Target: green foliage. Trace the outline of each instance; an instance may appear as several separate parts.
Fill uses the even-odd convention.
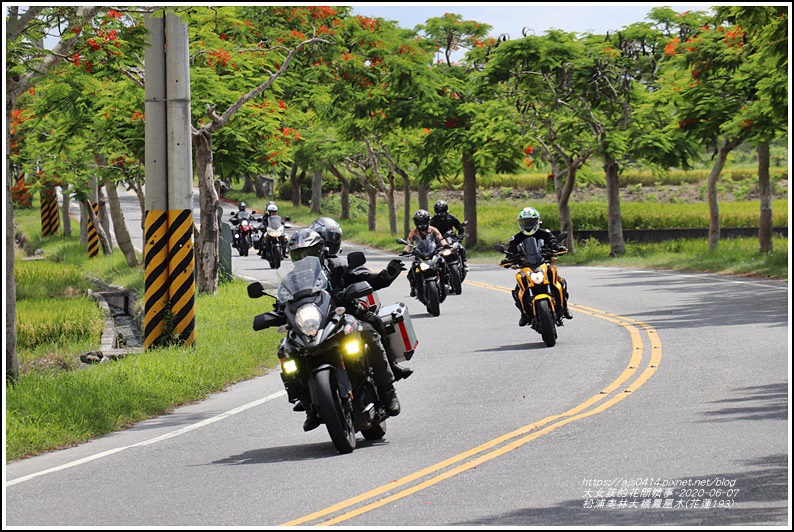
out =
[[[88,298],[72,298],[66,299],[42,298],[40,299],[25,299],[17,302],[17,318],[18,350],[31,349],[42,344],[64,344],[74,342],[90,341],[99,342],[103,325],[102,312],[97,302]]]

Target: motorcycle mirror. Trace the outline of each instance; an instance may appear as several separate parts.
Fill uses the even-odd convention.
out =
[[[409,244],[408,243],[405,239],[401,238],[397,238],[396,241],[398,243],[405,245]]]
[[[466,226],[468,222],[467,220],[462,222],[461,223],[462,226]]]
[[[253,282],[248,285],[247,290],[249,298],[258,298],[266,295],[264,287],[260,282]]]
[[[290,223],[286,223],[285,222],[284,227],[288,229],[292,227]]]
[[[563,241],[566,239],[568,234],[567,231],[563,231],[561,232],[560,232],[557,238],[559,239],[557,240]]]
[[[353,252],[348,254],[348,264],[349,268],[356,268],[366,263],[366,258],[363,252]]]
[[[494,249],[500,252],[505,253],[506,249],[503,244],[494,244]]]

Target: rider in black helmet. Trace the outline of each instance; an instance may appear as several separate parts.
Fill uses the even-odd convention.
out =
[[[439,200],[434,205],[434,211],[435,215],[430,219],[430,225],[438,229],[441,235],[445,235],[450,231],[455,230],[458,237],[462,237],[464,233],[464,225],[453,215],[449,213],[449,208],[448,203],[444,200]],[[464,267],[468,270],[466,258],[466,249],[461,245],[460,254]]]
[[[346,285],[352,275],[362,277],[372,285],[376,290],[390,285],[401,270],[395,269],[403,263],[398,260],[392,261],[387,269],[375,274],[363,266],[356,269],[354,275],[347,271],[347,260],[338,257],[341,246],[343,233],[340,224],[333,219],[328,217],[316,218],[308,227],[317,232],[323,239],[325,243],[325,258],[324,265],[329,270],[332,286]],[[383,342],[383,346],[387,354],[391,368],[396,380],[407,378],[413,373],[412,369],[400,365],[396,361],[389,342]],[[374,312],[360,310],[355,316],[366,321],[372,325],[383,339],[387,334],[381,318]]]
[[[405,246],[404,253],[409,253],[411,249],[411,244],[414,240],[430,238],[435,240],[437,245],[446,247],[448,244],[438,229],[430,224],[430,216],[427,210],[420,209],[415,212],[413,219],[416,228],[409,232],[407,240],[410,243]],[[410,284],[410,297],[416,297],[416,292],[413,271],[412,267],[408,272],[407,276]]]
[[[376,274],[367,275],[360,272],[349,272],[346,259],[337,259],[338,263],[334,268],[328,268],[328,261],[325,255],[326,246],[322,237],[314,230],[307,228],[296,231],[290,238],[288,245],[291,259],[295,262],[307,256],[317,256],[330,272],[331,294],[340,293],[347,284],[363,280],[369,281],[373,288],[380,288],[379,279],[391,278],[388,283],[399,275],[401,269],[390,264],[388,269]],[[386,412],[393,417],[400,413],[400,404],[393,385],[395,378],[381,340],[381,336],[375,327],[365,319],[361,319],[363,329],[362,334],[370,347],[370,363],[374,371],[374,380],[384,401]],[[318,427],[320,423],[314,412],[308,411],[303,427],[306,432]],[[344,301],[346,311],[358,317],[363,311],[354,303]],[[301,410],[301,404],[296,403],[295,410]],[[395,259],[399,263],[401,267],[402,262]]]

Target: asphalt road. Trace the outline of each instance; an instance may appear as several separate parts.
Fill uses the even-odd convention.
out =
[[[346,527],[715,526],[791,526],[789,477],[790,295],[788,283],[669,272],[587,267],[560,267],[560,273],[568,279],[574,318],[559,329],[558,345],[548,349],[535,331],[517,326],[518,315],[509,292],[514,283],[513,272],[488,264],[473,264],[460,296],[450,295],[435,318],[409,296],[405,276],[379,293],[382,303],[406,302],[420,343],[411,363],[415,375],[397,384],[402,414],[389,420],[386,438],[372,443],[360,437],[355,452],[339,456],[322,426],[308,434],[302,431],[303,414],[291,411],[277,371],[236,385],[203,401],[83,445],[6,465],[6,525],[13,527],[277,526],[326,524]],[[256,255],[232,260],[236,273],[267,281],[276,274]],[[370,268],[382,268],[400,249],[395,243],[395,254],[367,250]],[[261,311],[252,299],[251,317]]]

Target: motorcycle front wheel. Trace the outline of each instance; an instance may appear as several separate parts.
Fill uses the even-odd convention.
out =
[[[318,372],[315,376],[317,383],[318,396],[316,400],[322,418],[332,442],[340,454],[349,454],[355,449],[356,443],[355,431],[351,412],[344,408],[338,385],[330,370]]]
[[[548,300],[544,299],[539,301],[534,305],[537,313],[537,318],[539,322],[543,340],[548,347],[553,347],[556,343],[557,335],[556,328]]]
[[[270,264],[272,269],[278,269],[281,265],[281,258],[282,258],[280,246],[273,246],[271,249],[271,253]]]
[[[426,304],[428,312],[433,316],[436,317],[440,315],[440,302],[437,283],[433,281],[428,281],[425,283],[426,297],[427,301]]]

